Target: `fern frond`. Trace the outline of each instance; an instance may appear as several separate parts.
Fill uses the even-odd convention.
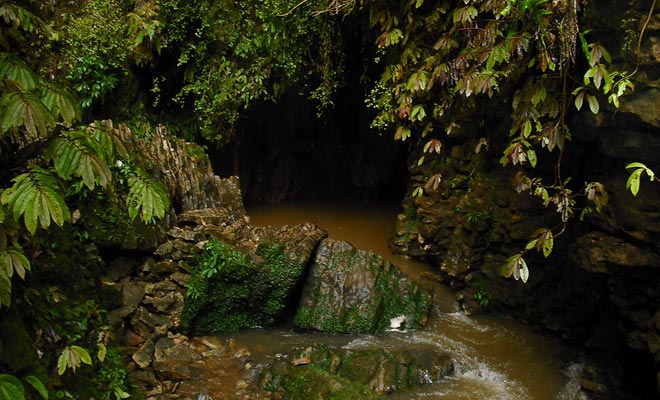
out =
[[[130,189],[126,200],[130,218],[135,219],[139,213],[144,223],[151,223],[158,219],[163,218],[166,212],[169,208],[169,198],[163,186],[143,171],[138,169],[136,176],[129,178],[128,183]]]
[[[129,154],[124,144],[124,139],[121,135],[118,130],[114,128],[111,120],[105,120],[107,121],[96,122],[90,125],[88,131],[92,140],[91,141],[100,156],[109,164],[114,164],[118,157],[118,156],[124,159],[129,159]]]
[[[60,137],[53,140],[46,152],[46,157],[52,160],[55,166],[56,171],[63,179],[68,179],[72,176],[81,177],[84,183],[90,190],[94,190],[97,180],[103,188],[112,180],[112,174],[107,164],[98,153],[100,151],[88,134],[84,129],[64,132]]]
[[[48,132],[48,128],[54,126],[55,122],[53,117],[41,100],[31,93],[12,92],[4,95],[0,104],[0,131],[4,133],[13,128],[24,127],[30,136],[27,138],[16,137],[14,141],[25,141],[30,142],[40,137],[46,137]]]
[[[46,106],[53,116],[55,118],[61,117],[66,126],[71,126],[72,122],[79,117],[79,110],[76,102],[70,94],[63,90],[52,85],[43,85],[40,94],[42,103]]]
[[[10,280],[13,275],[14,271],[18,274],[21,279],[24,279],[26,271],[30,271],[31,266],[29,261],[23,252],[19,247],[12,246],[0,252],[0,269],[4,270],[5,273]]]
[[[25,226],[30,233],[34,234],[38,225],[45,229],[49,228],[51,221],[60,226],[70,219],[70,212],[64,201],[59,185],[55,177],[48,171],[32,165],[29,171],[13,179],[14,185],[2,193],[2,203],[8,205],[16,222],[22,215]]]
[[[28,92],[35,89],[39,80],[35,72],[22,61],[16,57],[8,53],[0,53],[0,77],[17,82],[23,90],[23,91]]]

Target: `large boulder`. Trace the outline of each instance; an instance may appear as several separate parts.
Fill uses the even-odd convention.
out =
[[[454,363],[447,353],[440,353],[431,348],[413,353],[405,350],[386,350],[381,348],[367,349],[332,349],[322,345],[315,345],[291,353],[271,363],[262,373],[260,385],[272,393],[291,399],[326,399],[330,398],[339,400],[366,399],[378,399],[380,395],[438,382],[454,373]]]
[[[413,283],[394,266],[375,253],[358,250],[348,242],[326,239],[320,243],[315,259],[304,287],[294,322],[298,327],[329,332],[348,333],[366,333],[381,332],[391,328],[415,328],[425,325],[431,303],[431,296],[429,292]]]
[[[188,292],[181,320],[183,330],[192,335],[208,334],[232,331],[243,328],[259,328],[271,326],[280,321],[284,311],[301,279],[305,268],[318,242],[326,236],[326,232],[311,224],[303,224],[293,227],[260,230],[260,236],[254,239],[258,244],[255,250],[248,248],[241,248],[222,241],[214,240],[207,243],[204,251],[193,266],[193,275],[188,284]]]

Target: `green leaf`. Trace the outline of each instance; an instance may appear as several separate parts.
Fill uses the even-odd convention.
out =
[[[548,230],[544,235],[542,248],[543,256],[547,258],[553,250],[553,246],[554,242],[552,232]]]
[[[0,131],[5,132],[12,128],[24,127],[30,135],[30,140],[35,140],[39,137],[46,137],[48,132],[48,128],[54,126],[55,122],[53,117],[49,111],[41,101],[37,97],[30,93],[8,93],[3,96],[1,107],[3,113],[0,117]]]
[[[90,365],[92,364],[91,357],[86,349],[76,345],[71,345],[65,347],[62,351],[58,360],[58,374],[61,375],[65,372],[67,368],[71,368],[73,370],[74,374],[81,364],[81,362]]]
[[[41,380],[35,376],[31,375],[24,377],[24,381],[25,381],[33,387],[40,395],[43,399],[48,400],[49,396],[48,390]]]
[[[25,92],[32,91],[36,86],[38,78],[34,71],[22,61],[12,55],[8,55],[7,53],[3,53],[0,59],[0,77],[16,81]]]
[[[88,351],[82,347],[75,345],[70,346],[70,347],[77,355],[82,362],[89,365],[92,365],[92,360],[90,355]]]
[[[520,279],[523,283],[527,283],[529,276],[529,270],[525,261],[522,257],[520,257],[518,266]]]
[[[24,400],[25,396],[25,391],[23,386],[21,382],[15,376],[8,374],[0,374],[0,400]]]
[[[529,162],[532,167],[536,167],[537,161],[537,157],[536,152],[532,149],[528,149],[526,153]]]
[[[19,247],[11,247],[4,250],[0,253],[0,267],[6,271],[8,277],[11,278],[15,270],[21,279],[25,279],[25,273],[30,270],[30,262]]]
[[[532,131],[532,125],[530,120],[528,119],[527,119],[524,124],[523,127],[523,136],[526,138],[528,138]]]
[[[599,110],[599,103],[596,97],[592,95],[586,95],[587,101],[589,105],[590,109],[593,114],[598,114]]]
[[[410,129],[402,125],[400,125],[397,129],[395,133],[395,140],[399,140],[404,141],[408,139],[411,135],[411,133]]]
[[[126,201],[128,208],[130,218],[135,219],[139,213],[141,216],[141,220],[145,223],[150,223],[157,219],[162,218],[169,207],[169,199],[166,191],[160,184],[141,170],[137,170],[136,176],[129,178],[128,183],[130,189]]]
[[[58,369],[58,373],[59,375],[63,375],[67,368],[69,363],[68,362],[67,358],[68,352],[68,348],[65,348],[58,358],[58,364],[57,362]]]
[[[44,85],[41,91],[41,101],[46,106],[53,116],[55,118],[61,117],[66,126],[71,126],[72,122],[79,117],[79,112],[77,103],[70,94],[61,89],[51,85]]]
[[[528,242],[525,248],[525,250],[529,250],[533,249],[537,245],[539,241],[538,239],[535,239]]]
[[[104,187],[108,185],[112,178],[112,174],[108,166],[99,154],[100,152],[105,154],[105,149],[97,148],[88,135],[84,130],[75,130],[66,132],[59,137],[53,140],[46,152],[46,157],[52,160],[55,166],[56,171],[63,179],[68,179],[72,176],[76,176],[82,178],[84,184],[92,191],[95,187],[97,182]]]
[[[25,225],[31,235],[35,233],[38,225],[47,230],[52,220],[60,226],[70,219],[70,214],[62,196],[59,184],[50,172],[32,165],[27,173],[22,174],[13,179],[14,185],[3,193],[2,202],[8,204],[13,213],[14,219],[18,221],[22,215]]]
[[[574,101],[575,106],[578,111],[580,110],[583,104],[584,99],[586,92],[584,91],[580,91],[575,98],[575,103]]]
[[[97,345],[98,345],[98,347],[97,358],[102,362],[103,362],[107,353],[107,349],[105,345],[104,344],[99,342]]]
[[[642,173],[643,169],[639,168],[632,172],[628,179],[626,183],[626,189],[630,190],[630,192],[634,195],[632,196],[636,196],[639,190],[641,173]]]

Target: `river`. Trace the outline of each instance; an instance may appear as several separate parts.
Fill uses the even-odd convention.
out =
[[[578,357],[556,340],[546,337],[507,317],[486,314],[467,316],[457,308],[452,289],[434,282],[434,308],[427,327],[423,330],[407,332],[390,332],[380,335],[333,335],[318,333],[297,333],[287,327],[264,331],[249,331],[231,335],[237,343],[251,349],[253,362],[260,363],[294,348],[319,343],[331,346],[357,349],[377,346],[388,349],[405,348],[411,351],[423,351],[430,346],[451,353],[457,370],[454,376],[414,391],[393,394],[387,397],[393,399],[546,400],[578,400],[584,397],[578,390],[581,367]],[[328,232],[331,238],[349,241],[358,248],[375,251],[398,266],[413,279],[419,279],[419,272],[430,271],[429,265],[391,254],[387,246],[388,237],[393,236],[397,207],[387,206],[368,206],[346,202],[323,204],[296,203],[269,207],[263,206],[248,209],[252,224],[278,226],[310,221],[316,223]]]

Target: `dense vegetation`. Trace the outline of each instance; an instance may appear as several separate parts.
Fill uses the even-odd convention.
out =
[[[95,270],[74,260],[89,244],[118,245],[108,232],[156,223],[169,209],[167,195],[143,162],[124,146],[120,132],[108,119],[124,121],[134,134],[147,137],[164,132],[214,145],[223,146],[240,136],[240,120],[255,102],[276,101],[286,92],[302,93],[317,104],[319,117],[331,106],[344,74],[344,29],[359,27],[364,37],[362,81],[368,91],[365,101],[377,112],[372,126],[424,149],[418,164],[437,162],[445,157],[444,140],[460,133],[467,117],[489,97],[510,104],[507,129],[485,130],[474,146],[477,153],[506,140],[501,163],[521,169],[514,182],[517,192],[531,192],[559,213],[556,227],[540,227],[523,250],[510,258],[502,274],[526,281],[529,274],[523,255],[535,249],[547,256],[573,215],[598,210],[607,203],[607,191],[599,181],[573,186],[561,167],[570,132],[566,120],[573,109],[589,108],[595,115],[607,104],[617,108],[621,97],[633,89],[634,62],[614,70],[610,54],[589,32],[588,5],[572,1],[522,0],[431,1],[419,0],[272,0],[268,1],[106,0],[63,1],[0,1],[0,163],[2,178],[0,214],[0,305],[4,323],[15,321],[14,331],[28,338],[44,334],[39,327],[51,327],[51,338],[38,346],[45,358],[26,363],[12,362],[10,351],[0,352],[0,399],[25,397],[26,387],[47,398],[49,390],[62,398],[83,393],[72,377],[81,364],[93,364],[97,370],[85,383],[90,391],[111,387],[112,393],[97,393],[98,398],[125,398],[129,389],[110,343],[99,298],[91,299],[72,282],[64,282],[58,274]],[[644,164],[633,164],[629,188],[636,193],[642,174],[658,179]],[[436,189],[444,177],[437,173],[413,189],[413,197]],[[638,53],[644,29],[626,31],[629,55]],[[55,367],[61,378],[50,378],[48,371]],[[113,382],[100,382],[110,375]]]

